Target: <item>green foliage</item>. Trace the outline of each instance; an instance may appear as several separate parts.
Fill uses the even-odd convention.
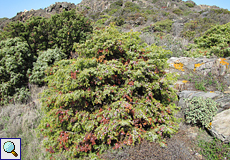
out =
[[[184,28],[182,32],[181,33],[182,37],[186,38],[192,41],[195,37],[201,36],[202,32],[203,33],[212,27],[216,25],[216,21],[210,18],[206,18],[207,17],[203,18],[198,18],[194,20],[192,20],[184,24]]]
[[[195,5],[192,3],[187,2],[187,3],[184,4],[190,8],[194,7]]]
[[[216,115],[218,109],[217,108],[217,103],[213,100],[209,98],[205,99],[204,99],[201,97],[193,97],[191,100],[187,99],[184,100],[187,102],[187,106],[185,109],[185,118],[187,123],[196,124],[199,126],[204,126],[207,128],[215,115]]]
[[[49,19],[48,24],[49,38],[49,42],[52,46],[52,48],[62,48],[62,51],[69,56],[71,51],[72,51],[73,45],[74,43],[83,42],[85,41],[89,33],[91,33],[93,28],[92,27],[88,18],[83,17],[82,15],[76,14],[76,10],[71,10],[69,11],[64,11],[60,14],[53,15],[51,19]]]
[[[122,26],[125,22],[124,18],[123,18],[119,16],[118,18],[115,18],[115,22],[117,26]]]
[[[113,3],[118,6],[122,6],[123,4],[123,0],[119,0]]]
[[[130,15],[125,19],[129,21],[131,20],[135,21],[137,25],[141,25],[147,20],[147,16],[146,18],[145,14],[141,13],[136,13],[132,14],[128,14]]]
[[[27,89],[24,86],[28,83],[27,70],[32,67],[32,63],[34,62],[34,55],[30,53],[29,46],[19,38],[15,38],[13,39],[9,39],[0,42],[0,82],[1,80],[0,89],[0,105],[4,105],[9,103],[10,102],[17,101],[22,102],[22,101],[27,99],[29,94]]]
[[[115,13],[121,8],[123,4],[123,0],[119,0],[111,4],[109,9],[106,9],[106,13],[110,14],[108,15],[113,15]]]
[[[180,15],[184,12],[182,10],[178,9],[174,9],[173,12],[175,14]]]
[[[199,48],[206,49],[210,49],[211,51],[211,53],[213,53],[217,56],[222,57],[226,57],[230,56],[230,49],[229,45],[230,41],[229,42],[230,36],[230,23],[228,23],[224,25],[218,25],[208,30],[200,37],[194,40],[194,43],[198,45],[196,46]]]
[[[28,71],[29,76],[30,74],[29,79],[30,83],[39,84],[37,85],[42,85],[44,81],[45,73],[45,69],[46,71],[47,67],[52,65],[57,61],[59,61],[66,58],[66,55],[61,51],[62,50],[57,48],[55,49],[49,49],[46,51],[40,52],[37,60],[33,65],[33,69],[31,74],[31,71]]]
[[[222,159],[229,159],[230,157],[230,143],[226,144],[224,144],[224,143],[220,141],[222,140],[215,139],[210,142],[207,142],[203,140],[200,141],[198,145],[201,149],[200,154],[201,154],[207,159],[217,160]]]
[[[24,23],[19,21],[15,22],[11,22],[8,26],[4,28],[6,36],[10,38],[20,37],[22,39],[27,43],[32,53],[37,53],[38,50],[45,50],[50,47],[48,43],[48,37],[47,28],[48,24],[46,19],[41,17],[33,17],[29,20],[28,20]]]
[[[113,9],[109,11],[108,14],[111,15],[112,15],[118,11],[118,9]]]
[[[39,132],[49,139],[43,142],[50,153],[60,153],[64,154],[69,158],[77,158],[88,155],[95,156],[97,152],[98,156],[110,146],[114,146],[114,149],[120,148],[124,145],[131,145],[144,139],[162,142],[161,138],[169,136],[177,131],[178,125],[175,117],[176,107],[172,102],[177,99],[176,92],[168,86],[176,81],[172,74],[165,74],[164,69],[168,67],[165,56],[171,52],[153,45],[147,47],[145,43],[141,44],[139,33],[135,32],[121,33],[112,25],[102,30],[94,30],[93,37],[82,44],[77,43],[74,47],[76,51],[80,56],[77,60],[63,60],[56,62],[53,66],[48,68],[47,73],[49,76],[45,79],[48,83],[49,88],[42,93],[42,107],[46,115],[39,127]]]
[[[228,9],[211,9],[211,11],[213,11],[217,14],[230,14],[230,10],[229,12]]]
[[[195,82],[195,88],[202,91],[206,91],[206,89],[204,85],[204,82]]]
[[[81,15],[77,14],[74,9],[70,11],[63,11],[62,13],[54,15],[49,19],[44,18],[40,17],[33,17],[24,23],[18,21],[10,23],[5,29],[4,35],[5,33],[9,39],[10,38],[19,37],[26,41],[32,53],[36,53],[39,51],[46,50],[50,48],[54,49],[55,47],[61,48],[64,53],[69,56],[73,46],[74,42],[81,42],[85,40],[88,34],[92,31],[92,27],[90,24],[89,20]]]
[[[155,31],[162,32],[168,32],[168,34],[171,30],[173,22],[172,20],[167,19],[165,20],[159,21],[154,24],[155,27],[154,28]]]
[[[230,54],[229,40],[230,36],[230,23],[228,23],[224,25],[217,25],[213,27],[206,31],[203,35],[198,38],[194,39],[194,44],[190,44],[188,47],[188,52],[187,50],[186,54],[194,57],[200,57],[205,55],[205,56],[209,57],[213,55],[215,55],[219,57],[228,57]]]
[[[125,10],[127,10],[131,12],[136,12],[134,11],[139,12],[141,8],[138,4],[131,2],[126,2],[125,5]]]
[[[197,32],[193,31],[188,30],[190,31],[186,31],[181,35],[184,37],[189,39],[190,40],[191,40],[195,37],[196,33]]]
[[[98,19],[100,20],[96,21],[96,25],[103,25],[107,19],[108,18],[101,18],[103,19]]]

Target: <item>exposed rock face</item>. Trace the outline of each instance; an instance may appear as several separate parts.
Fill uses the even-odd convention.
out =
[[[48,18],[49,18],[54,14],[59,13],[64,10],[68,11],[72,9],[76,9],[76,5],[74,3],[60,2],[56,2],[56,3],[51,5],[48,7],[44,9],[34,10],[33,9],[29,11],[25,10],[23,11],[25,12],[20,12],[14,17],[10,19],[2,19],[0,22],[0,30],[2,30],[8,23],[16,21],[20,21],[24,22],[34,16],[36,17],[37,16]]]
[[[76,9],[76,5],[74,3],[60,2],[56,2],[56,3],[51,5],[47,8],[46,9],[45,11],[48,12],[52,12],[50,13],[55,12],[53,13],[58,13],[63,10],[64,10],[68,11],[72,9]]]
[[[209,130],[212,135],[226,143],[230,143],[230,87],[223,92],[218,91],[211,88],[206,92],[195,90],[194,89],[189,82],[178,80],[175,84],[170,86],[178,90],[177,94],[179,98],[178,105],[179,107],[183,108],[187,106],[186,101],[185,103],[184,98],[192,99],[194,97],[203,97],[204,99],[209,98],[213,99],[218,105],[218,111],[217,115],[213,119],[212,124]],[[214,57],[209,59],[205,57],[201,58],[197,58],[183,57],[179,58],[175,57],[171,57],[168,61],[170,68],[165,71],[170,73],[175,72],[181,75],[186,74],[190,71],[203,73],[201,74],[206,75],[211,72],[212,74],[223,78],[225,84],[230,86],[230,68],[229,70],[230,57],[224,59],[222,58]]]
[[[184,70],[186,72],[191,71],[198,72],[206,76],[209,73],[216,76],[221,76],[223,77],[226,84],[230,85],[230,69],[229,65],[230,61],[230,57],[226,58],[205,58],[207,57],[199,58],[182,57],[178,58],[176,57],[172,57],[167,61],[169,64],[170,68],[170,72],[176,72],[182,74],[183,74]]]
[[[216,115],[213,119],[211,127],[209,130],[211,134],[217,138],[222,140],[223,142],[228,143],[230,142],[230,109],[229,109],[227,110],[226,110]],[[230,102],[230,99],[228,99],[229,100]]]
[[[76,5],[74,3],[60,2],[56,2],[56,3],[51,5],[48,7],[44,9],[34,10],[33,9],[29,11],[26,11],[18,13],[18,14],[10,20],[14,21],[18,21],[17,20],[25,22],[25,21],[33,16],[37,16],[49,18],[54,14],[59,13],[64,10],[68,11],[72,9],[76,9]]]

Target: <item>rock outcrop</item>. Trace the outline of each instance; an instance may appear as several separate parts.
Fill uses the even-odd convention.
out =
[[[214,117],[210,127],[208,129],[211,134],[212,135],[226,143],[230,143],[230,84],[230,68],[229,70],[230,57],[226,58],[220,58],[214,57],[209,59],[205,57],[201,58],[180,57],[182,58],[171,57],[168,61],[170,68],[165,71],[170,73],[175,72],[181,75],[187,75],[191,73],[200,72],[200,75],[207,76],[210,72],[214,76],[221,77],[224,83],[228,87],[222,92],[221,92],[214,88],[207,88],[207,92],[197,90],[190,82],[183,80],[179,80],[173,85],[170,86],[174,88],[179,91],[177,93],[179,100],[177,105],[182,108],[188,106],[184,100],[186,98],[191,99],[194,97],[203,97],[204,99],[209,98],[213,99],[218,105],[218,114]]]

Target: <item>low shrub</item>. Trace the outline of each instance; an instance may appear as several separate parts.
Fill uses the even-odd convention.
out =
[[[211,9],[211,11],[213,11],[218,14],[230,14],[230,11],[227,9]]]
[[[194,7],[196,5],[192,3],[187,2],[189,3],[186,3],[184,4],[190,8]]]
[[[139,12],[141,8],[139,5],[132,2],[126,2],[125,5],[125,9],[131,11],[132,12],[136,12],[134,11]]]
[[[189,45],[187,54],[189,54],[197,57],[200,56],[209,56],[207,57],[214,55],[220,57],[229,57],[230,55],[229,39],[230,35],[230,23],[228,23],[224,25],[217,25],[213,27],[208,30],[201,36],[195,39],[194,40],[194,44]]]
[[[169,33],[171,31],[173,22],[172,20],[167,19],[165,20],[159,21],[154,24],[154,30],[160,32],[165,32]]]
[[[120,17],[115,18],[114,20],[117,26],[121,26],[126,23],[125,22],[124,18],[123,18],[119,16]]]
[[[193,97],[191,100],[187,99],[184,100],[187,102],[186,107],[184,112],[185,114],[185,118],[187,123],[196,124],[196,125],[208,128],[210,125],[210,121],[211,123],[213,118],[216,114],[218,109],[217,108],[217,103],[213,100],[209,98],[205,99],[201,97]]]
[[[175,9],[172,11],[174,14],[181,15],[182,15],[183,11],[180,9]]]

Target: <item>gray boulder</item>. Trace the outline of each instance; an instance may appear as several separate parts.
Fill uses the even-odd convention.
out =
[[[230,109],[226,110],[217,114],[213,119],[212,124],[209,130],[212,135],[217,138],[226,143],[229,143],[230,141]]]

